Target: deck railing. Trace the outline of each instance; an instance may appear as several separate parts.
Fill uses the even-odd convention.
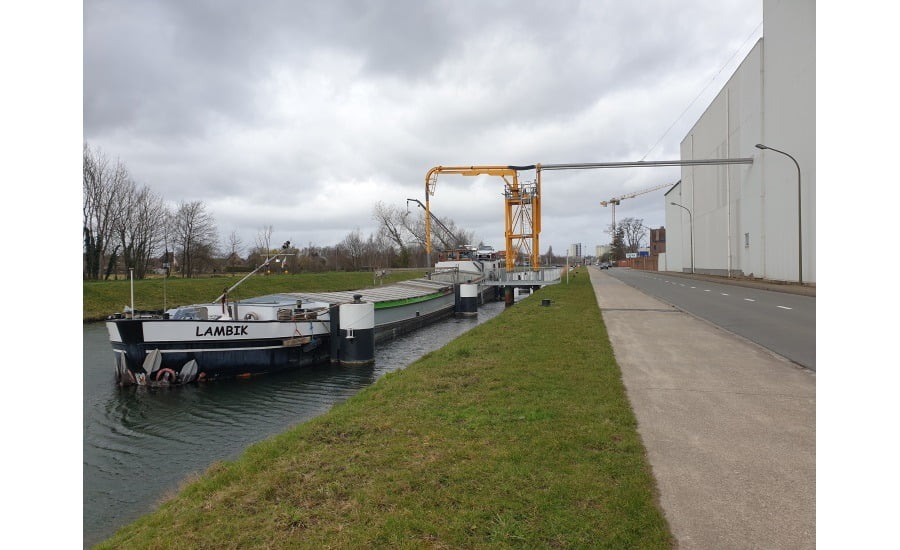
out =
[[[504,285],[527,285],[532,284],[537,285],[554,284],[560,281],[562,273],[562,268],[554,267],[543,267],[536,270],[528,268],[520,268],[512,271],[508,271],[504,269],[500,269],[498,280],[495,284]]]
[[[482,284],[501,286],[534,286],[560,283],[563,268],[555,267],[543,267],[536,270],[528,268],[518,268],[510,272],[502,268],[478,282]],[[460,271],[454,267],[434,271],[429,275],[429,279],[456,284],[479,280],[480,274]]]

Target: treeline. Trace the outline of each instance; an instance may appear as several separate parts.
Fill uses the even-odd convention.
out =
[[[150,188],[136,183],[124,162],[109,157],[85,143],[83,147],[83,275],[85,280],[103,280],[133,272],[135,278],[145,278],[153,272],[177,275],[188,278],[204,274],[231,271],[250,271],[279,253],[286,254],[269,263],[269,271],[307,272],[422,267],[426,265],[424,212],[381,203],[374,205],[373,216],[378,225],[378,231],[365,237],[358,228],[350,231],[341,242],[333,246],[316,246],[312,243],[302,248],[290,243],[272,243],[273,226],[261,227],[255,237],[255,243],[247,250],[234,230],[224,240],[220,239],[214,217],[202,201],[182,202],[173,207]],[[444,219],[432,224],[432,241],[436,250],[450,249],[474,242],[474,233],[457,227],[452,220]]]
[[[600,260],[607,261],[611,260],[618,261],[626,258],[626,253],[637,253],[639,250],[647,233],[647,229],[644,225],[642,219],[627,217],[617,223],[615,227],[610,226],[606,232],[612,235],[611,251]]]
[[[84,279],[107,279],[121,266],[126,270],[133,269],[135,278],[144,278],[155,263],[166,264],[179,260],[182,276],[192,277],[211,265],[217,250],[217,231],[213,218],[201,201],[182,202],[174,209],[166,205],[163,198],[146,186],[138,186],[125,165],[119,158],[113,161],[102,152],[93,150],[86,142],[83,147],[83,203]]]

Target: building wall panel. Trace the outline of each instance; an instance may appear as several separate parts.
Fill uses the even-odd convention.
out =
[[[756,150],[755,143],[763,143],[792,154],[800,162],[802,177],[803,282],[815,282],[815,3],[811,0],[764,0],[764,39],[760,39],[682,141],[681,159],[753,157],[755,163],[748,165],[682,168],[682,185],[666,197],[666,226],[669,233],[666,267],[678,271],[690,266],[688,216],[681,209],[667,204],[671,199],[691,209],[694,219],[694,249],[697,272],[748,275],[776,280],[796,281],[798,274],[798,205],[797,170],[790,159],[776,152]]]

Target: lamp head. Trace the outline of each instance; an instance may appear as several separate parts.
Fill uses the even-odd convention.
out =
[[[758,144],[755,145],[755,147],[762,150],[769,149],[768,147],[763,144],[758,143]]]

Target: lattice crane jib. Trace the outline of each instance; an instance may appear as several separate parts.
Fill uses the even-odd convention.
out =
[[[621,201],[625,199],[632,198],[668,187],[672,187],[676,183],[667,183],[630,193],[609,199],[609,200],[600,202],[601,206],[612,206],[612,219],[611,230],[613,235],[615,234],[616,226],[615,217],[615,209],[617,205],[621,204]]]

